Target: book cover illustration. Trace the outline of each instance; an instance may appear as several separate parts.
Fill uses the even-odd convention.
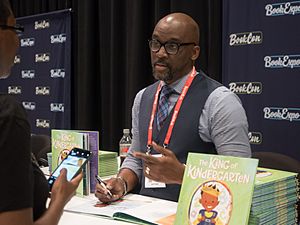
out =
[[[179,199],[176,216],[175,225],[187,224],[192,225],[220,225],[247,224],[249,216],[252,197],[254,186],[255,176],[258,163],[257,159],[242,158],[227,156],[193,153],[189,153]]]
[[[86,135],[77,132],[64,130],[52,130],[51,132],[52,152],[52,169],[53,171],[69,153],[71,149],[75,147],[79,148],[83,148],[86,149],[85,143],[85,139]]]
[[[87,134],[77,132],[73,131],[63,130],[56,130],[54,128],[51,132],[52,152],[52,168],[53,172],[54,170],[60,163],[69,153],[71,149],[75,147],[85,149],[87,148]],[[76,194],[81,196],[85,194],[86,192],[86,181],[85,183],[86,178],[84,178],[80,183],[76,191]],[[89,165],[87,164],[86,168]]]
[[[231,215],[232,207],[232,194],[228,186],[224,183],[217,181],[209,181],[205,182],[198,187],[194,193],[189,208],[189,215],[190,221],[194,221],[192,224],[200,225],[213,224],[228,224]]]
[[[256,180],[255,185],[257,189],[263,187],[268,186],[266,185],[272,186],[275,184],[280,184],[280,182],[285,183],[290,180],[296,181],[295,180],[297,173],[290,172],[281,170],[272,169],[259,167],[257,171]]]

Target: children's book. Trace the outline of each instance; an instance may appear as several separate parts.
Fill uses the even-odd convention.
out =
[[[92,151],[92,156],[90,161],[83,170],[84,174],[83,180],[81,182],[76,192],[77,195],[88,195],[89,193],[94,191],[95,185],[94,177],[98,172],[98,157],[99,139],[99,135],[97,131],[90,131],[68,130],[62,130],[54,129],[51,131],[52,153],[52,170],[54,170],[57,166],[68,154],[71,149],[75,147],[85,149]]]
[[[177,202],[169,201],[151,197],[134,194],[128,194],[121,199],[117,201],[107,204],[99,202],[99,201],[94,195],[86,196],[83,198],[79,198],[75,196],[66,206],[64,210],[70,212],[85,214],[103,217],[116,220],[125,221],[133,224],[154,225],[173,225],[175,219],[175,215],[177,206]]]
[[[180,225],[184,224],[195,225],[213,224],[218,225],[241,225],[248,224],[248,220],[249,216],[258,160],[256,159],[216,155],[193,153],[189,153],[180,194],[176,216],[175,225]]]
[[[296,208],[296,203],[298,202],[299,198],[298,194],[299,190],[297,176],[297,174],[295,173],[285,171],[266,168],[258,168],[257,171],[255,184],[252,203],[251,207],[249,224],[257,224],[255,225],[261,224],[265,225],[272,224],[295,224],[295,220],[297,219],[298,215]]]
[[[89,178],[90,184],[90,192],[93,193],[95,192],[96,183],[95,176],[96,175],[98,174],[98,160],[99,140],[99,132],[97,131],[80,131],[80,130],[77,132],[83,133],[88,135],[88,145],[87,149],[91,151],[92,153],[92,155],[90,161],[90,180]]]
[[[257,172],[255,184],[255,189],[265,188],[267,186],[276,187],[277,184],[285,183],[290,180],[295,181],[297,174],[297,173],[273,169],[265,168],[258,167]]]
[[[118,153],[116,152],[101,150],[99,150],[98,161],[98,175],[101,177],[107,177],[112,176],[117,174],[118,170]]]

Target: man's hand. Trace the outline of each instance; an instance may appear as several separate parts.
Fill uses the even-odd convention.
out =
[[[105,203],[108,202],[112,202],[117,200],[122,197],[127,193],[125,192],[129,192],[134,189],[138,182],[138,178],[135,173],[131,170],[126,168],[124,168],[119,171],[117,178],[112,178],[108,180],[104,181],[106,183],[106,187],[112,194],[112,196],[109,195],[107,190],[99,184],[96,185],[96,190],[95,195],[100,201]]]
[[[108,202],[112,202],[117,200],[123,196],[124,192],[125,192],[123,183],[121,182],[119,178],[112,178],[110,179],[105,181],[106,185],[106,187],[112,194],[112,196],[109,195],[107,190],[98,183],[97,182],[96,188],[95,195],[100,201],[105,203]]]
[[[153,149],[162,154],[162,157],[156,157],[139,152],[134,152],[133,155],[138,158],[144,161],[144,175],[150,179],[168,184],[181,184],[183,177],[185,168],[184,164],[180,163],[173,152],[171,150],[158,145],[154,142],[152,142]]]

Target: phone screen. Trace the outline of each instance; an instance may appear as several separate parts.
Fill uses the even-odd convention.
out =
[[[73,177],[77,175],[77,174],[80,170],[87,162],[91,154],[91,152],[86,150],[75,148],[73,148],[67,156],[60,164],[51,175],[48,180],[49,185],[51,189],[54,182],[60,174],[61,169],[65,168],[67,171],[67,180],[70,181]]]

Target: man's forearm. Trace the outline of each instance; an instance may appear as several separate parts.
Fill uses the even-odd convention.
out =
[[[138,182],[138,178],[136,174],[131,170],[127,168],[124,168],[120,170],[118,174],[118,177],[122,177],[122,179],[126,182],[127,188],[127,192],[129,192],[134,189]]]

